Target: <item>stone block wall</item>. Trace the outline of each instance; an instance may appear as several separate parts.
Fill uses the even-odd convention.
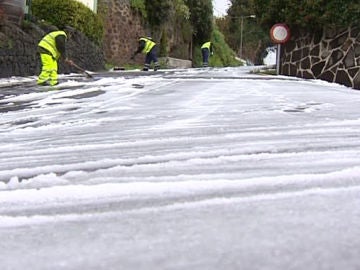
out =
[[[294,76],[309,79],[320,79],[331,82],[337,83],[360,90],[360,26],[354,26],[343,29],[327,29],[320,33],[312,34],[297,32],[292,33],[292,37],[290,41],[281,47],[281,66],[280,73],[283,75]]]
[[[34,75],[39,68],[39,63],[36,52],[37,42],[40,38],[40,33],[34,28],[29,28],[27,33],[24,31],[15,24],[9,23],[3,23],[0,27],[0,77],[23,76]]]
[[[101,4],[104,5],[106,16],[105,20],[104,47],[104,52],[107,62],[117,65],[122,65],[129,62],[132,54],[137,49],[139,37],[148,34],[144,28],[141,20],[141,16],[130,8],[130,0],[101,0]]]

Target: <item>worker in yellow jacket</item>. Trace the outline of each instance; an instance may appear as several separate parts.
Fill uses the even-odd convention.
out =
[[[203,67],[208,67],[209,57],[213,55],[213,46],[211,42],[209,41],[207,42],[205,42],[201,47],[202,57],[203,63]]]
[[[42,69],[37,81],[37,85],[45,85],[49,84],[53,86],[54,85],[58,84],[58,61],[62,56],[65,60],[65,62],[71,65],[73,62],[67,58],[66,54],[66,50],[65,46],[67,38],[67,35],[64,31],[56,30],[51,32],[44,36],[38,44],[38,51],[40,54]]]
[[[138,41],[138,46],[137,51],[135,51],[131,58],[133,60],[138,53],[142,52],[145,56],[145,62],[144,66],[143,71],[148,71],[151,65],[151,62],[154,62],[154,71],[158,70],[159,66],[160,66],[158,62],[157,55],[157,44],[150,38],[152,37],[140,37]]]

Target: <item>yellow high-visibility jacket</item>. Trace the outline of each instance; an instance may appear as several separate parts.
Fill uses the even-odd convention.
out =
[[[55,31],[53,32],[52,32],[43,37],[39,43],[38,46],[43,48],[50,52],[53,57],[53,58],[58,59],[60,58],[61,54],[57,48],[56,43],[56,37],[60,35],[64,35],[66,39],[68,37],[64,31]]]
[[[156,44],[156,43],[149,39],[145,38],[140,38],[139,40],[145,41],[145,46],[142,51],[142,53],[147,54]]]

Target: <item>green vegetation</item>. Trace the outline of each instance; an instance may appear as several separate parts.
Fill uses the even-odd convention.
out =
[[[148,23],[153,27],[158,27],[167,22],[169,18],[170,11],[172,6],[172,0],[153,0],[149,1],[145,1],[145,7],[146,7]]]
[[[130,6],[134,9],[138,11],[142,16],[143,18],[147,18],[147,13],[145,5],[145,0],[130,0]]]
[[[214,55],[210,57],[209,61],[209,65],[214,67],[235,66],[239,66],[243,64],[236,60],[234,52],[225,41],[223,34],[215,27],[213,31],[210,39],[213,45]],[[202,63],[201,46],[198,46],[195,48],[193,62],[195,67],[201,67]]]
[[[232,0],[232,4],[228,11],[228,15],[222,18],[217,18],[216,23],[221,31],[224,35],[226,41],[233,50],[236,51],[238,56],[257,65],[263,64],[263,59],[266,55],[266,48],[271,46],[269,35],[269,30],[261,27],[258,23],[258,17],[254,17],[255,13],[253,0]]]
[[[190,12],[190,19],[193,30],[193,41],[195,45],[200,45],[204,42],[210,39],[213,29],[213,8],[211,0],[185,0],[185,2],[189,8]]]
[[[77,1],[73,0],[32,0],[32,14],[39,20],[44,20],[56,26],[61,29],[68,25],[73,27],[84,33],[89,39],[93,41],[97,44],[101,44],[103,36],[103,24],[101,19],[98,15],[94,13],[87,7],[83,4]]]
[[[253,0],[256,14],[260,20],[260,23],[267,28],[271,27],[274,23],[283,22],[287,24],[291,27],[308,29],[313,30],[321,29],[325,26],[348,26],[351,24],[355,24],[360,22],[360,5],[359,1],[347,0],[305,0],[301,1],[285,0],[280,1],[264,0]]]

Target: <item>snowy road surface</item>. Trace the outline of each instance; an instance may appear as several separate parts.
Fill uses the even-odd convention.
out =
[[[83,80],[77,76],[62,76],[61,89],[38,88],[25,77],[19,85],[18,78],[0,79],[0,270],[45,269],[145,269],[202,269],[206,270],[231,269],[339,269],[360,270],[360,92],[339,85],[316,81],[248,74],[246,68],[206,69],[175,70],[146,75],[138,72],[95,74],[96,80]]]

